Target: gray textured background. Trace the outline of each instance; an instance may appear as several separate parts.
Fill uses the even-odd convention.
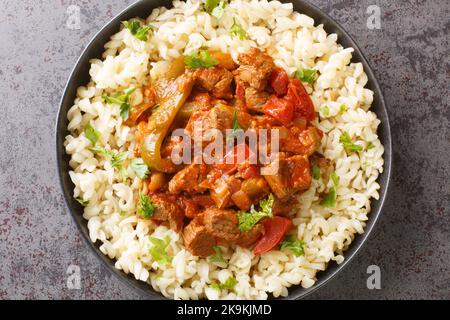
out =
[[[393,130],[394,170],[389,197],[381,219],[363,250],[342,273],[309,298],[358,298],[369,299],[450,298],[450,211],[449,156],[450,152],[449,63],[450,2],[446,0],[421,1],[417,0],[402,1],[350,0],[333,1],[315,0],[313,2],[343,25],[355,39],[369,60],[385,94]],[[84,244],[64,203],[57,176],[54,149],[54,128],[59,99],[70,71],[85,45],[100,27],[132,1],[94,0],[24,1],[0,0],[0,96],[1,100],[0,155],[0,299],[75,299],[119,299],[142,298],[109,273]],[[369,30],[366,26],[366,8],[371,4],[379,4],[382,10],[382,30]],[[72,264],[80,265],[82,274],[82,290],[68,290],[65,284],[67,267]],[[366,289],[366,267],[372,264],[380,266],[382,274],[382,290]],[[81,30],[66,29],[67,8],[71,3],[81,6]]]

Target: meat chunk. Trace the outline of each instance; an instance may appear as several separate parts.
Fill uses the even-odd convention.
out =
[[[162,194],[156,194],[151,196],[151,200],[155,208],[152,218],[154,220],[161,223],[166,224],[173,230],[180,233],[183,227],[184,218],[184,214],[180,207],[177,205],[177,201],[176,197],[173,197]]]
[[[202,128],[204,132],[209,129],[217,129],[224,134],[226,129],[231,129],[233,124],[233,115],[234,111],[232,107],[223,104],[219,104],[210,110],[206,116],[203,120],[202,124]]]
[[[213,235],[208,232],[205,226],[200,223],[198,219],[194,219],[184,228],[183,235],[184,244],[190,253],[196,256],[203,257],[207,257],[214,254],[213,245],[215,247],[216,241]]]
[[[258,223],[251,229],[247,232],[242,232],[236,241],[235,244],[246,248],[251,247],[263,234],[265,230],[263,225],[260,223]]]
[[[207,231],[212,235],[218,239],[221,243],[228,243],[236,241],[240,235],[240,231],[238,227],[239,222],[235,211],[231,210],[224,210],[213,208],[211,208],[204,211],[203,216],[204,223]]]
[[[264,91],[259,91],[252,87],[247,87],[245,90],[245,99],[246,107],[250,110],[255,112],[262,113],[264,104],[266,103],[270,96],[270,94]]]
[[[201,213],[207,208],[215,207],[215,203],[212,198],[208,195],[193,195],[195,196],[184,197],[182,202],[182,206],[185,212],[185,216],[188,218],[192,219],[196,217]]]
[[[321,144],[321,137],[316,127],[309,127],[305,130],[300,130],[295,127],[291,127],[285,139],[281,139],[281,151],[304,155],[311,155],[318,150]]]
[[[203,193],[206,189],[199,184],[206,179],[207,171],[206,165],[202,164],[196,164],[194,163],[189,165],[180,171],[175,174],[170,181],[168,188],[170,193],[177,194],[183,191],[187,193]]]
[[[275,66],[272,58],[268,55],[256,48],[252,48],[246,52],[239,55],[238,59],[241,64],[239,68],[235,71],[235,75],[241,80],[248,84],[252,87],[259,91],[263,91],[267,85],[268,79],[271,73]]]
[[[231,86],[233,80],[233,76],[231,72],[226,69],[218,67],[211,68],[199,68],[194,72],[194,76],[195,86],[201,90],[207,91],[211,93],[214,97],[218,98],[229,99],[233,97]]]
[[[310,165],[307,156],[303,156],[297,155],[287,158],[284,153],[280,153],[277,158],[264,168],[266,169],[270,169],[270,175],[264,175],[264,177],[277,198],[284,200],[294,193],[309,188],[312,179]]]

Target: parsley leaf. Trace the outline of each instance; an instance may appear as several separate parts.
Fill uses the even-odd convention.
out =
[[[339,115],[342,115],[346,110],[347,112],[347,106],[345,104],[341,103],[339,107]]]
[[[212,11],[212,15],[218,19],[221,19],[223,17],[227,3],[226,1],[221,1],[218,6],[215,7]]]
[[[247,37],[247,33],[246,32],[242,27],[236,20],[237,19],[233,18],[233,25],[231,26],[230,33],[231,37],[237,37],[241,40],[242,40]]]
[[[316,180],[320,179],[320,175],[321,175],[320,171],[320,167],[316,165],[314,165],[313,168],[313,178]]]
[[[114,153],[113,151],[105,149],[105,148],[97,146],[97,147],[90,148],[89,150],[95,154],[101,154],[111,162],[111,166],[119,170],[120,171],[123,167],[123,163],[126,159],[129,153],[125,152],[120,152]]]
[[[375,146],[372,142],[369,142],[367,146],[367,150],[370,150],[376,147]]]
[[[83,206],[86,206],[90,203],[88,202],[90,201],[86,200],[83,199],[79,197],[74,199]]]
[[[129,116],[129,112],[130,106],[128,102],[129,96],[137,89],[135,88],[131,88],[126,90],[111,97],[109,96],[102,96],[102,97],[108,104],[115,105],[119,105],[120,107],[120,113],[121,117],[125,120],[127,120]]]
[[[329,116],[329,106],[327,105],[322,106],[320,109],[320,113],[321,111],[322,115],[327,116]]]
[[[331,175],[331,177],[333,184],[329,191],[322,200],[320,204],[325,207],[331,208],[335,206],[336,205],[336,201],[337,195],[336,189],[339,184],[339,177],[334,171]]]
[[[133,20],[129,22],[127,21],[123,21],[122,23],[130,32],[133,36],[139,40],[143,41],[147,41],[148,39],[148,31],[152,29],[152,27],[151,26],[147,26],[141,27],[140,23],[136,20]]]
[[[209,51],[205,48],[200,48],[198,52],[192,51],[189,55],[185,56],[185,59],[184,59],[186,66],[192,69],[199,68],[209,68],[214,66],[218,64],[218,60],[210,56],[210,55]]]
[[[84,133],[87,139],[88,139],[91,141],[92,145],[95,145],[98,140],[99,139],[101,134],[97,131],[89,124],[87,124],[85,128]]]
[[[267,199],[262,199],[259,203],[260,211],[255,210],[253,204],[249,212],[240,212],[237,214],[239,222],[238,228],[243,232],[246,232],[250,230],[262,219],[266,217],[273,217],[272,211],[274,200],[273,194],[270,194]]]
[[[131,165],[130,165],[132,169],[136,174],[136,176],[140,178],[141,180],[145,180],[147,177],[149,172],[149,168],[148,167],[142,158],[136,158],[131,161]]]
[[[218,20],[219,19],[223,16],[225,7],[226,7],[227,3],[225,0],[206,0],[204,5],[205,11],[211,15],[215,16]]]
[[[223,283],[214,283],[209,286],[210,288],[218,290],[230,290],[234,289],[234,288],[238,282],[234,277],[230,277]]]
[[[209,257],[209,262],[216,262],[220,263],[221,262],[225,262],[224,257],[223,259],[221,248],[218,246],[213,246],[213,250],[215,251],[215,254]]]
[[[139,200],[139,205],[137,209],[138,214],[144,219],[148,219],[153,216],[155,209],[155,207],[148,196],[141,194]]]
[[[281,244],[280,250],[289,250],[296,256],[302,256],[306,253],[304,253],[304,248],[302,247],[306,244],[302,241],[298,240],[295,236],[291,235],[287,235]]]
[[[169,255],[166,250],[169,245],[170,241],[170,238],[171,237],[167,236],[163,239],[161,239],[153,237],[149,237],[149,238],[151,245],[149,248],[149,251],[154,260],[160,265],[165,265],[172,262],[172,256]]]
[[[238,112],[234,111],[233,116],[233,131],[238,131],[236,130],[242,129],[238,121],[237,117],[237,113]]]
[[[352,143],[351,139],[348,133],[346,132],[345,132],[340,136],[339,141],[343,145],[347,152],[358,152],[363,150],[363,146]]]
[[[304,82],[311,84],[315,81],[317,73],[317,70],[302,68],[304,69],[299,69],[294,73],[294,77]]]

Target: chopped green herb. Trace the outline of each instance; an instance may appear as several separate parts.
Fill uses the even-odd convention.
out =
[[[375,146],[372,142],[369,142],[367,146],[367,150],[370,150],[376,147]]]
[[[332,173],[331,174],[331,178],[334,185],[335,186],[337,187],[339,184],[340,179],[338,175],[334,172]]]
[[[128,119],[129,115],[130,106],[128,102],[129,96],[137,89],[135,88],[131,88],[126,90],[111,97],[109,96],[102,96],[103,99],[109,104],[115,105],[119,105],[120,107],[120,114],[123,119],[126,120]]]
[[[320,204],[325,207],[326,207],[330,208],[335,207],[337,195],[336,188],[338,187],[339,183],[339,177],[334,171],[331,175],[331,180],[332,178],[333,185],[329,190],[329,191],[322,200]]]
[[[132,169],[136,174],[136,176],[140,178],[141,180],[145,180],[147,177],[149,172],[149,168],[148,167],[142,158],[136,158],[131,161],[131,165],[130,165]]]
[[[120,217],[121,215],[123,217],[127,215],[127,212],[125,211],[120,211],[119,215],[120,213]]]
[[[252,229],[259,221],[265,217],[273,217],[272,211],[274,200],[273,194],[270,194],[267,199],[260,200],[259,205],[260,209],[261,210],[257,211],[252,204],[250,212],[244,212],[242,211],[237,214],[238,216],[239,223],[238,227],[242,232],[246,232]]]
[[[148,196],[141,194],[139,200],[139,205],[137,209],[138,214],[144,219],[148,219],[152,217],[154,213],[155,209],[155,207]]]
[[[136,20],[133,20],[129,22],[127,21],[123,21],[122,23],[130,32],[133,36],[139,40],[143,41],[147,41],[148,39],[148,33],[152,28],[151,26],[147,26],[141,27],[140,23]]]
[[[79,197],[74,199],[83,206],[86,206],[90,203],[88,202],[90,201],[86,200],[83,199]]]
[[[320,167],[316,165],[314,165],[313,168],[313,178],[316,180],[320,179],[320,175],[321,175],[320,171]]]
[[[91,141],[92,145],[95,145],[98,140],[99,139],[101,134],[97,131],[89,124],[87,124],[85,128],[84,133],[87,139],[88,139]]]
[[[209,286],[210,288],[218,290],[233,290],[236,285],[238,282],[234,277],[230,277],[223,283],[214,283]]]
[[[294,73],[294,77],[304,82],[311,84],[315,81],[317,73],[317,70],[302,68],[304,69],[299,69]]]
[[[208,49],[204,48],[200,48],[198,52],[192,51],[189,55],[185,56],[184,60],[187,67],[192,69],[199,68],[209,68],[214,66],[218,64],[219,62],[215,58],[211,57],[209,52]]]
[[[219,246],[213,246],[213,249],[215,252],[216,253],[209,257],[209,262],[219,262],[217,263],[225,262],[225,261],[222,255],[222,252]]]
[[[223,16],[225,12],[225,9],[227,5],[227,2],[225,1],[221,1],[218,6],[215,7],[212,12],[212,15],[218,19],[221,19]]]
[[[346,110],[347,112],[347,107],[346,105],[342,103],[341,105],[340,103],[339,110],[339,115],[342,115]]]
[[[124,162],[128,155],[128,153],[126,152],[119,152],[115,153],[102,147],[98,146],[96,147],[90,148],[89,150],[95,154],[101,154],[111,162],[111,166],[119,170],[119,171],[122,170],[123,166],[123,162]]]
[[[225,7],[226,7],[227,3],[225,0],[206,0],[204,6],[206,12],[214,16],[218,19],[219,19],[223,16]]]
[[[351,139],[348,133],[346,132],[345,132],[340,136],[339,141],[343,145],[347,152],[359,152],[363,150],[363,147],[360,145],[354,144]]]
[[[326,207],[330,208],[335,206],[336,202],[336,189],[333,185],[333,187],[331,187],[329,191],[322,200],[320,204],[325,207]]]
[[[247,37],[247,33],[237,21],[234,17],[233,19],[233,25],[231,26],[230,33],[231,37],[237,37],[241,40],[242,40]]]
[[[289,250],[296,256],[303,256],[304,254],[304,250],[303,246],[306,244],[302,241],[298,240],[295,236],[291,235],[287,235],[281,244],[280,250]]]
[[[153,237],[149,237],[149,238],[151,245],[149,248],[149,251],[154,260],[160,265],[165,265],[172,262],[172,256],[169,255],[166,250],[169,245],[170,241],[170,238],[171,237],[167,236],[163,239],[161,239]]]
[[[327,105],[322,106],[320,109],[320,113],[321,111],[322,115],[327,116],[329,116],[329,106]]]

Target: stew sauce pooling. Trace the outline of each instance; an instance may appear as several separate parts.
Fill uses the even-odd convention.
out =
[[[214,246],[235,244],[247,248],[253,247],[256,255],[269,251],[279,243],[293,225],[288,215],[297,204],[296,195],[309,188],[311,181],[311,161],[324,166],[328,163],[315,153],[320,145],[322,132],[310,124],[315,118],[313,103],[299,79],[290,79],[284,70],[276,67],[271,57],[255,48],[238,56],[239,65],[235,63],[228,54],[200,49],[199,53],[175,60],[164,76],[154,80],[151,87],[146,88],[144,104],[132,108],[128,124],[137,126],[135,156],[143,159],[152,172],[145,181],[141,193],[150,201],[153,208],[149,218],[158,224],[163,224],[182,234],[186,248],[194,255],[204,257],[214,254]],[[174,148],[182,149],[181,139],[171,137],[171,131],[181,127],[193,139],[196,128],[195,124],[200,122],[202,133],[210,129],[217,129],[225,135],[226,129],[279,129],[280,137],[279,151],[272,163],[250,163],[249,158],[253,152],[247,145],[236,147],[232,153],[224,153],[224,161],[215,164],[195,163],[184,165],[176,165],[170,160]],[[260,170],[263,166],[269,168],[278,160],[279,168],[274,175],[261,175]],[[242,164],[236,161],[239,152],[244,152]]]

